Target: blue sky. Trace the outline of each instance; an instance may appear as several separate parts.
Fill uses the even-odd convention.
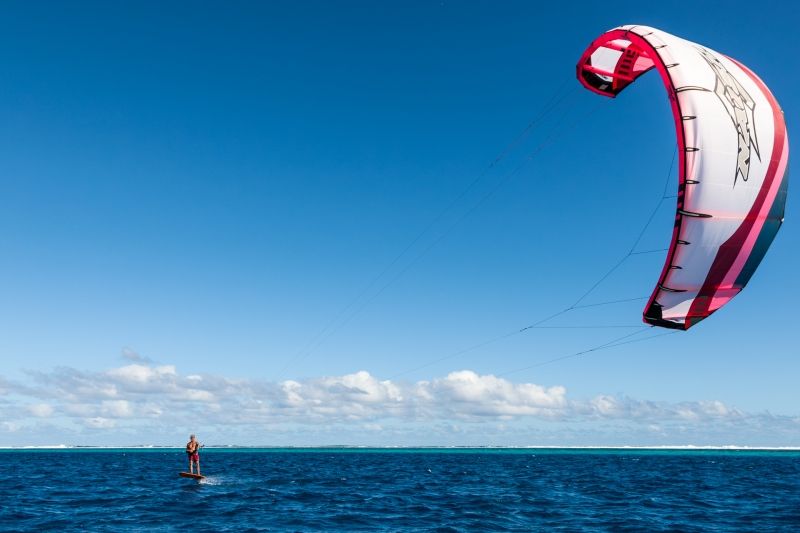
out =
[[[798,234],[791,186],[786,223],[747,290],[709,320],[686,333],[623,346],[505,375],[494,392],[476,390],[474,398],[449,397],[399,417],[326,398],[332,409],[304,418],[279,413],[289,380],[317,400],[344,382],[359,390],[536,322],[569,306],[627,253],[663,192],[675,145],[668,100],[657,76],[648,75],[565,134],[503,182],[541,143],[561,115],[541,127],[491,169],[329,329],[322,330],[505,150],[566,80],[565,92],[575,87],[574,66],[585,47],[604,30],[630,23],[654,26],[725,53],[749,66],[767,83],[785,111],[790,137],[797,108],[797,15],[789,2],[698,2],[689,10],[645,4],[486,2],[171,4],[112,5],[99,3],[4,5],[0,14],[0,391],[0,445],[170,443],[188,431],[207,434],[239,410],[274,409],[224,425],[217,442],[272,444],[685,444],[800,445],[797,333],[794,317]],[[597,346],[636,329],[531,330],[395,378],[407,398],[468,376],[495,376]],[[585,300],[590,303],[649,295],[664,259],[656,253],[632,257]],[[548,324],[639,326],[643,301],[571,312]],[[556,411],[495,413],[481,410],[481,394],[519,394],[535,386]],[[663,205],[636,250],[663,249],[670,237],[671,199]],[[560,124],[561,131],[606,101],[584,91]],[[293,360],[320,332],[326,340],[300,361]],[[189,375],[216,382],[215,388],[192,387]],[[606,400],[620,402],[611,412],[597,406]]]

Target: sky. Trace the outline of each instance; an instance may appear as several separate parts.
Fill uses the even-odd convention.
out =
[[[578,89],[574,67],[585,47],[604,31],[623,24],[650,25],[735,57],[763,78],[784,110],[790,137],[798,110],[797,11],[790,2],[695,2],[690,11],[652,4],[502,2],[78,3],[3,4],[0,12],[0,446],[183,444],[191,432],[207,445],[685,445],[800,446],[799,334],[794,317],[799,236],[791,185],[785,224],[748,288],[712,317],[684,334],[640,328],[644,299],[573,310],[542,324],[553,328],[521,330],[573,305],[629,252],[665,249],[670,237],[676,187],[675,138],[668,100],[658,75],[645,75],[613,101]],[[579,303],[584,305],[649,296],[662,268],[663,251],[631,256]],[[544,109],[551,109],[540,125],[526,129]]]

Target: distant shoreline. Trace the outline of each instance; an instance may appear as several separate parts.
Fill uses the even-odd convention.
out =
[[[204,452],[219,451],[335,451],[449,451],[453,452],[462,451],[529,451],[533,450],[554,451],[562,450],[567,451],[800,451],[800,447],[787,446],[783,447],[735,446],[697,446],[693,445],[671,446],[498,446],[370,446],[348,445],[296,446],[253,446],[217,445],[203,447]],[[136,445],[125,446],[51,445],[53,446],[0,446],[0,451],[34,451],[39,450],[56,451],[127,450],[131,451],[184,450],[183,446]]]

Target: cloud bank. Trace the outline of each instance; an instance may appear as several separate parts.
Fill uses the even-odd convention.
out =
[[[62,366],[50,372],[28,372],[25,384],[0,378],[0,434],[12,435],[59,433],[94,435],[104,432],[141,433],[145,428],[152,434],[182,428],[220,426],[239,437],[249,432],[259,436],[267,427],[271,433],[326,431],[346,435],[382,433],[389,428],[396,435],[416,431],[418,435],[447,434],[453,426],[485,435],[525,429],[528,435],[537,434],[537,427],[524,424],[547,423],[551,433],[565,435],[577,427],[610,434],[617,432],[650,435],[685,434],[686,428],[742,428],[749,431],[760,424],[776,424],[794,436],[800,428],[796,418],[778,419],[767,414],[750,414],[718,401],[668,403],[607,395],[584,399],[570,399],[564,386],[547,387],[531,383],[517,383],[492,375],[480,375],[468,370],[456,371],[442,377],[416,382],[380,380],[365,371],[341,376],[323,376],[275,383],[205,374],[181,376],[172,365],[145,364],[138,355],[134,363],[93,373]]]

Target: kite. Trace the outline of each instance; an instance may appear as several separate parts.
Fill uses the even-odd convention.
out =
[[[595,40],[583,54],[577,66],[577,77],[584,87],[598,94],[613,98],[647,71],[656,69],[665,85],[672,108],[677,135],[679,166],[677,202],[673,233],[662,272],[643,313],[643,321],[654,326],[685,330],[705,319],[742,291],[762,260],[783,222],[788,182],[788,138],[783,113],[775,98],[761,79],[738,61],[695,43],[647,26],[623,26],[607,32]]]

